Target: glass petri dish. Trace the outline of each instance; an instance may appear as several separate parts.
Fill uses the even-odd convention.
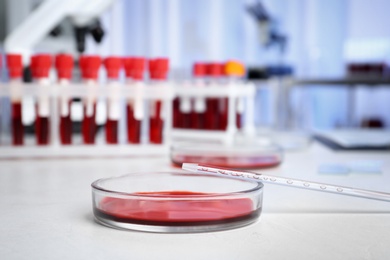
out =
[[[171,147],[170,157],[174,166],[181,167],[182,163],[200,163],[227,168],[248,169],[270,168],[278,166],[282,162],[283,156],[283,152],[280,147],[272,143],[262,144],[255,142],[250,143],[246,142],[244,143],[237,143],[233,145],[225,145],[216,143],[206,144],[195,143],[177,144]]]
[[[100,179],[92,183],[93,213],[97,222],[113,228],[151,232],[170,233],[204,232],[224,230],[241,227],[256,222],[261,215],[263,192],[263,184],[251,181],[225,178],[217,176],[186,173],[164,172],[157,172],[153,173],[135,173],[118,177]]]

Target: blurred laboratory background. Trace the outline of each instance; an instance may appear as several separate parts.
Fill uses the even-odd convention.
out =
[[[165,65],[166,78],[172,82],[183,82],[193,79],[193,68],[196,63],[224,63],[228,61],[238,61],[246,69],[239,79],[253,85],[255,89],[253,100],[242,117],[237,117],[237,128],[242,122],[248,132],[253,131],[252,120],[257,134],[274,130],[309,134],[338,129],[385,129],[390,127],[390,68],[388,64],[390,56],[390,34],[385,25],[390,22],[387,13],[390,3],[385,0],[368,1],[362,0],[265,0],[261,1],[251,0],[201,0],[197,1],[183,0],[116,0],[80,1],[0,0],[0,49],[3,53],[1,77],[5,87],[10,79],[5,54],[16,53],[22,57],[24,82],[31,82],[33,71],[31,57],[42,52],[53,56],[62,53],[72,56],[76,65],[72,75],[72,82],[80,82],[83,77],[81,57],[97,55],[103,59],[110,57],[143,57],[147,59],[165,57],[157,67]],[[22,104],[22,121],[26,131],[34,132],[34,100],[24,97]],[[11,132],[7,123],[10,104],[4,87],[0,132]],[[96,111],[96,126],[103,126],[108,122],[104,99],[98,99]],[[82,121],[82,107],[79,99],[73,93],[72,121]],[[109,81],[108,67],[98,65],[97,81],[103,84]],[[178,90],[172,98],[186,97],[184,91]],[[118,80],[123,83],[126,77],[124,70],[119,73]],[[177,108],[174,101],[172,109],[174,114]],[[123,131],[124,127],[121,123],[117,127]],[[2,136],[3,143],[7,143],[6,137]],[[53,70],[48,77],[52,78]]]
[[[267,72],[274,74],[290,74],[299,79],[342,79],[353,73],[382,80],[388,77],[388,62],[390,55],[390,35],[386,25],[390,19],[387,14],[390,4],[387,0],[368,1],[362,0],[294,0],[290,1],[276,0],[264,0],[260,3],[262,8],[256,8],[259,2],[247,0],[202,0],[196,1],[180,0],[157,1],[153,0],[115,0],[96,17],[96,27],[101,27],[100,37],[99,31],[94,35],[87,33],[84,47],[76,44],[75,36],[76,18],[67,16],[56,24],[50,24],[55,18],[46,17],[32,22],[28,34],[18,35],[12,44],[20,44],[22,48],[31,48],[31,52],[48,52],[53,53],[64,52],[77,54],[77,48],[84,48],[85,54],[114,55],[125,56],[132,55],[149,57],[160,56],[170,57],[171,77],[179,78],[191,73],[191,66],[196,61],[203,60],[222,61],[234,58],[244,63],[252,77],[268,77]],[[368,126],[383,127],[390,127],[390,90],[385,85],[372,88],[356,82],[349,84],[327,84],[322,82],[309,88],[297,88],[292,91],[290,98],[294,110],[300,110],[299,126],[308,129],[331,129],[349,126],[358,127]],[[4,40],[37,8],[45,1],[38,0],[0,0],[0,42],[4,49]],[[42,24],[50,25],[50,31],[42,35]],[[257,120],[270,121],[268,114]],[[52,15],[60,14],[57,10],[53,10]],[[262,99],[267,100],[265,92]]]

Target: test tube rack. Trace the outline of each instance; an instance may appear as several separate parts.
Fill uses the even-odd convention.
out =
[[[161,85],[156,86],[145,82],[140,88],[136,85],[116,83],[112,84],[91,86],[84,84],[71,83],[65,86],[55,83],[45,86],[33,83],[0,84],[0,99],[9,99],[14,95],[21,97],[31,97],[35,99],[45,96],[50,98],[50,145],[33,145],[13,146],[9,144],[0,144],[0,158],[23,158],[27,157],[34,158],[79,157],[107,157],[153,155],[168,155],[170,144],[176,141],[194,141],[201,140],[208,141],[212,140],[230,143],[236,134],[254,135],[253,105],[255,93],[255,86],[248,82],[236,82],[222,85],[216,84],[211,84],[201,88],[190,82],[185,84],[178,82],[168,81]],[[145,115],[148,115],[148,101],[162,100],[164,124],[162,144],[152,144],[145,140],[139,144],[132,144],[121,142],[117,144],[107,144],[103,142],[99,142],[93,145],[88,145],[76,143],[69,145],[61,145],[59,139],[59,98],[64,96],[71,98],[81,98],[92,97],[98,100],[105,100],[109,98],[119,99],[123,105],[126,100],[142,99],[144,103]],[[216,98],[227,97],[229,101],[228,124],[226,131],[181,129],[173,129],[172,124],[172,102],[175,97],[184,98],[205,98],[212,97]],[[235,110],[237,98],[245,98],[245,122],[242,130],[237,129],[235,119]],[[146,121],[146,116],[142,121]]]
[[[188,98],[192,99],[197,98],[228,98],[228,122],[226,130],[204,130],[182,129],[172,129],[171,136],[173,139],[213,141],[217,140],[223,143],[231,143],[233,140],[235,135],[239,132],[248,136],[255,136],[254,115],[254,102],[256,90],[254,83],[240,81],[238,82],[223,84],[210,84],[206,87],[199,88],[198,86],[189,85],[186,87],[175,87],[174,94],[180,98]],[[239,131],[236,124],[236,103],[240,98],[245,100],[245,112],[244,123],[242,131]]]

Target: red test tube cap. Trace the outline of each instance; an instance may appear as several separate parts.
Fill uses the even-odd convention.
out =
[[[140,57],[129,57],[124,59],[124,65],[126,73],[126,75],[128,78],[132,78],[136,80],[142,80],[144,75],[146,58]]]
[[[207,68],[206,64],[202,63],[195,63],[193,67],[193,75],[196,77],[202,77],[206,75],[207,73]]]
[[[111,79],[117,79],[119,76],[119,72],[122,66],[122,62],[121,58],[112,56],[108,57],[104,60],[104,65],[106,69],[107,73],[107,77]]]
[[[7,54],[6,57],[7,65],[9,72],[9,74],[10,78],[14,79],[21,78],[22,74],[23,67],[22,62],[22,56],[19,54]]]
[[[71,79],[72,75],[73,66],[74,66],[73,62],[73,58],[71,55],[67,54],[57,54],[55,58],[55,65],[57,72],[58,78],[63,79]]]
[[[169,69],[169,60],[166,58],[157,58],[159,59],[150,60],[149,65],[149,69],[151,78],[154,79],[161,79],[163,80],[167,78],[167,73]]]
[[[85,79],[92,79],[96,80],[98,78],[98,74],[101,63],[101,59],[99,56],[91,55],[84,55],[80,57],[80,66],[82,73],[82,77]]]
[[[31,59],[31,67],[32,73],[34,78],[45,78],[49,77],[49,73],[52,63],[52,59],[51,55],[47,54],[37,54],[39,55],[34,55]]]
[[[146,62],[145,58],[139,57],[135,58],[134,57],[133,66],[133,79],[138,80],[142,80],[143,78],[144,73],[145,69],[145,62]]]
[[[131,57],[127,57],[123,59],[123,63],[126,75],[127,78],[131,78],[132,77],[132,73],[134,65],[134,59],[136,58]]]
[[[207,75],[213,77],[219,77],[223,75],[224,69],[224,64],[216,63],[210,63],[208,64],[207,65]]]

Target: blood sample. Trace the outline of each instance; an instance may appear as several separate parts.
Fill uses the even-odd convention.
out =
[[[192,101],[190,97],[183,96],[181,97],[176,97],[173,101],[173,127],[176,128],[182,128],[187,129],[191,128],[191,119]],[[181,83],[181,87],[186,87],[186,82]]]
[[[175,166],[181,167],[182,163],[200,163],[212,165],[229,168],[251,169],[256,168],[269,168],[277,166],[282,162],[283,154],[282,150],[277,146],[271,144],[267,145],[251,139],[243,141],[236,141],[236,143],[232,145],[208,144],[197,143],[197,145],[193,144],[179,144],[171,146],[171,153],[170,155],[172,163]]]
[[[108,197],[103,198],[100,202],[99,208],[94,208],[94,212],[98,217],[108,219],[119,222],[146,225],[181,226],[214,225],[259,218],[261,208],[254,209],[252,200],[248,198],[215,198],[205,201],[199,201],[193,198],[201,196],[212,196],[216,194],[198,192],[182,191],[163,191],[161,192],[140,192],[135,194],[140,196],[139,198],[127,199]],[[153,201],[147,198],[142,198],[142,196],[155,196],[161,199]]]
[[[201,97],[198,97],[194,99],[193,108],[191,115],[191,128],[196,129],[204,129],[205,127],[205,119],[206,103],[205,99]],[[195,84],[197,87],[201,88],[205,87],[205,82],[204,78],[206,75],[206,64],[199,63],[195,63],[193,67],[193,73]]]
[[[93,93],[93,89],[97,87],[98,72],[101,64],[101,58],[98,56],[86,56],[80,56],[80,66],[84,83],[89,89],[89,92],[87,96],[83,101],[84,117],[82,123],[82,135],[84,144],[95,144],[96,128],[96,98]]]
[[[118,82],[119,78],[119,72],[122,66],[122,62],[121,58],[117,57],[109,57],[104,60],[104,64],[107,72],[108,82],[109,87],[111,88],[111,92],[108,97],[107,104],[107,112],[106,135],[106,142],[109,144],[118,144],[118,123],[120,116],[119,86]]]
[[[181,97],[180,100],[178,110],[179,108],[179,115],[178,113],[179,119],[179,127],[182,128],[187,129],[191,128],[191,121],[192,101],[190,97]],[[185,84],[184,82],[184,86],[185,88]]]
[[[238,83],[245,73],[245,69],[242,63],[241,63],[237,61],[229,61],[225,64],[224,69],[225,73],[228,78],[228,84],[234,84]],[[236,125],[238,129],[242,129],[242,115],[244,111],[244,98],[242,97],[238,97],[236,103]],[[224,126],[225,128],[226,130],[226,126]]]
[[[45,145],[49,144],[50,128],[50,122],[49,118],[50,108],[50,99],[46,88],[50,85],[49,77],[49,73],[52,63],[52,57],[47,54],[39,54],[33,56],[31,60],[31,68],[33,77],[41,87],[39,95],[37,99],[37,109],[35,125],[35,129],[36,141],[38,145]]]
[[[175,97],[173,101],[172,108],[173,114],[172,123],[174,128],[181,128],[181,120],[180,103],[180,99],[179,97]]]
[[[150,124],[149,139],[151,143],[161,144],[163,140],[162,141],[163,124],[164,122],[162,116],[163,116],[162,111],[162,101],[160,100],[155,101],[153,99],[150,103],[150,118],[149,122]],[[153,85],[159,85],[164,84],[167,78],[167,74],[169,67],[169,63],[168,59],[164,58],[158,58],[160,59],[149,60],[149,70],[151,79]]]
[[[142,95],[144,85],[143,81],[144,77],[145,65],[145,58],[139,57],[130,57],[124,59],[124,65],[126,73],[127,81],[128,85],[135,88],[136,95],[132,98],[128,100],[126,107],[127,121],[127,137],[129,143],[140,143],[141,139],[141,123],[144,116],[144,103]]]
[[[113,227],[120,227],[126,229],[157,232],[195,232],[214,231],[247,225],[257,220],[261,213],[262,205],[263,184],[259,182],[247,181],[212,176],[198,175],[174,172],[151,172],[131,174],[119,177],[100,179],[92,183],[93,211],[98,222]]]
[[[71,111],[70,106],[71,108],[71,98],[65,93],[63,93],[59,100],[60,121],[59,125],[60,139],[62,145],[68,145],[72,143],[72,130]],[[55,65],[57,72],[59,83],[59,85],[63,86],[67,86],[72,78],[73,62],[73,56],[66,54],[60,54],[55,57]]]
[[[24,145],[24,128],[22,122],[22,104],[21,85],[20,87],[23,66],[22,63],[22,56],[19,54],[7,54],[6,57],[9,74],[10,80],[9,84],[11,87],[11,107],[12,129],[12,141],[13,145]]]
[[[229,98],[227,97],[221,97],[223,98],[219,98],[219,125],[218,129],[221,130],[226,130],[228,122],[229,100]],[[227,88],[226,79],[225,68],[225,64],[221,63],[223,64],[219,64],[220,68],[220,69],[222,72],[219,82],[220,86],[226,86]]]
[[[205,126],[207,130],[216,130],[220,129],[220,114],[219,112],[220,108],[219,99],[217,98],[211,97],[213,98],[207,98],[206,101],[206,111],[205,120],[206,118]],[[220,78],[223,74],[223,70],[220,64],[218,63],[209,63],[211,64],[207,64],[207,75],[209,79],[209,85],[212,85],[220,83]]]

